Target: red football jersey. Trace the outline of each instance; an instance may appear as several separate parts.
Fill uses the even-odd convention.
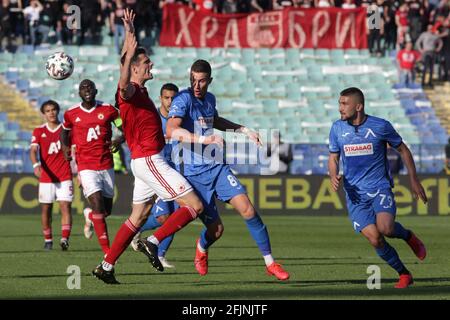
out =
[[[65,112],[64,119],[63,128],[67,130],[72,130],[72,144],[76,145],[76,159],[78,171],[85,170],[106,170],[113,167],[113,160],[110,148],[112,133],[112,122],[118,118],[118,110],[111,105],[97,101],[97,105],[93,108],[89,110],[82,107],[81,103],[74,106]]]
[[[61,150],[60,134],[63,126],[61,124],[52,131],[48,126],[48,124],[44,124],[34,129],[32,136],[31,145],[35,145],[39,146],[39,153],[41,165],[41,176],[39,181],[45,183],[54,183],[73,179],[71,171],[70,162],[66,161]]]
[[[125,138],[130,150],[132,159],[151,156],[160,152],[165,147],[165,140],[162,128],[161,120],[158,112],[145,87],[140,87],[137,83],[132,83],[136,90],[133,96],[127,100],[121,99],[119,92],[119,87],[116,95],[116,99],[120,112],[120,116],[122,120],[122,128]]]

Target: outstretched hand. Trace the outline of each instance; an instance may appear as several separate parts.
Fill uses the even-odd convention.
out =
[[[135,14],[133,11],[133,10],[126,8],[124,12],[124,16],[122,19],[122,20],[124,24],[125,31],[128,33],[130,33],[134,34],[134,30],[135,31],[133,23],[135,18]]]

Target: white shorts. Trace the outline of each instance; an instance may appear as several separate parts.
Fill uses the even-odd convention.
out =
[[[160,152],[150,157],[146,157],[134,159],[131,160],[131,167],[135,180],[133,194],[133,203],[136,204],[144,203],[151,199],[155,194],[164,201],[170,201],[180,197],[190,192],[193,188],[185,178],[168,164]]]
[[[73,198],[73,185],[72,180],[68,180],[57,183],[39,183],[39,203],[50,204],[56,201],[61,201],[72,202]]]
[[[106,170],[98,170],[100,171],[92,170],[81,170],[78,174],[85,198],[87,198],[94,193],[100,191],[102,192],[103,197],[109,198],[113,198],[114,194],[114,172],[113,168]]]

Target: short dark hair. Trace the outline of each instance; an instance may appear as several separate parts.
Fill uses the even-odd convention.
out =
[[[205,60],[199,59],[194,62],[191,67],[191,74],[192,72],[207,73],[209,78],[210,76],[211,78],[212,68],[211,70],[211,65]]]
[[[135,52],[132,58],[130,63],[132,64],[136,64],[138,60],[138,56],[141,54],[147,54],[147,50],[143,47],[137,47]],[[125,60],[126,52],[125,52],[121,58],[121,64],[123,65]]]
[[[54,106],[58,113],[60,112],[60,107],[58,103],[56,101],[52,100],[48,100],[44,102],[43,102],[40,108],[41,113],[44,114],[44,108],[46,105],[50,105]]]
[[[88,79],[85,79],[81,81],[79,85],[79,89],[84,85],[92,85],[95,89],[96,87],[96,86],[94,82],[92,80]]]
[[[160,90],[160,96],[162,96],[163,90],[173,91],[177,93],[179,92],[179,89],[175,84],[171,83],[167,83],[163,85]]]
[[[355,96],[357,99],[357,103],[361,103],[364,106],[365,101],[363,92],[358,88],[354,87],[350,87],[345,89],[340,92],[340,96]]]

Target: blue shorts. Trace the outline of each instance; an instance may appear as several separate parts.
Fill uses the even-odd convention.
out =
[[[199,217],[205,225],[211,224],[217,220],[219,216],[215,202],[216,198],[223,202],[227,202],[239,194],[246,194],[246,189],[235,176],[231,171],[228,165],[218,165],[197,175],[187,176],[185,177],[193,187],[197,194],[203,202],[204,210]]]
[[[378,213],[385,212],[392,214],[395,218],[396,212],[396,203],[391,189],[382,189],[372,193],[359,194],[346,192],[347,207],[349,212],[349,219],[351,220],[354,230],[359,233],[367,226],[371,224],[376,224],[376,217]]]
[[[169,201],[165,202],[160,199],[158,199],[156,203],[152,206],[151,211],[151,215],[153,215],[156,217],[172,213],[179,208],[179,205],[174,201]]]

